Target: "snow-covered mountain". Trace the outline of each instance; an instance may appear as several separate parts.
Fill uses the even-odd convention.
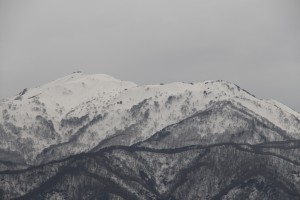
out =
[[[129,199],[144,200],[217,199],[300,199],[300,114],[275,100],[259,99],[236,85],[226,81],[207,81],[196,83],[176,83],[153,85],[138,85],[132,82],[122,81],[103,74],[88,75],[81,73],[75,73],[36,88],[25,89],[16,97],[0,100],[0,199],[100,199],[118,200]]]
[[[300,139],[300,114],[276,101],[257,99],[251,94],[234,84],[224,81],[207,81],[196,83],[183,83],[179,82],[167,84],[153,85],[138,85],[131,82],[118,80],[110,76],[102,74],[87,75],[82,73],[75,73],[36,88],[24,89],[19,95],[1,101],[0,106],[1,113],[0,118],[0,144],[1,148],[0,159],[18,163],[34,164],[64,157],[79,153],[98,150],[104,147],[114,145],[132,145],[154,137],[163,130],[175,129],[176,134],[171,134],[172,139],[181,138],[174,147],[183,145],[233,141],[248,142],[253,144],[265,141],[271,141],[291,139]],[[15,156],[7,156],[8,153]]]

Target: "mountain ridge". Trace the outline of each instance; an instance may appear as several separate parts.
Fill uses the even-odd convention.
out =
[[[262,100],[256,98],[251,94],[238,86],[227,81],[215,81],[211,80],[197,83],[183,83],[177,82],[161,85],[145,85],[139,86],[133,82],[121,81],[105,74],[86,75],[82,73],[75,73],[36,88],[23,90],[19,96],[13,97],[8,101],[0,103],[2,114],[0,118],[0,132],[3,138],[2,147],[3,151],[9,149],[15,152],[19,151],[17,147],[29,142],[33,147],[23,147],[24,152],[20,152],[20,156],[31,163],[35,163],[35,157],[39,155],[45,150],[54,146],[63,146],[71,141],[76,141],[70,147],[66,147],[72,154],[91,150],[102,141],[119,134],[130,132],[131,138],[126,138],[125,144],[129,145],[142,141],[171,124],[175,124],[196,113],[209,109],[210,105],[224,101],[228,101],[237,106],[241,105],[245,109],[254,113],[258,116],[266,119],[288,133],[295,139],[299,138],[300,122],[300,117],[294,112],[285,106],[274,101]],[[133,135],[134,130],[139,133]],[[10,146],[6,145],[9,140]]]

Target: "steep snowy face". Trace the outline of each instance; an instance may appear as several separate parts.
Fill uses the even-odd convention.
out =
[[[276,125],[266,119],[261,117],[239,104],[235,105],[232,101],[219,101],[214,103],[205,110],[197,113],[175,124],[173,124],[165,128],[153,135],[148,139],[133,146],[138,146],[149,147],[159,149],[179,148],[194,145],[205,145],[216,144],[224,142],[232,142],[246,144],[256,144],[271,141],[281,141],[294,139],[290,134],[276,126]]]
[[[244,127],[244,132],[250,132],[243,140],[253,143],[260,142],[263,137],[265,141],[282,140],[289,138],[300,139],[300,114],[273,100],[259,100],[246,91],[231,83],[224,81],[206,81],[198,83],[173,83],[162,85],[145,85],[139,86],[134,83],[121,81],[106,75],[87,75],[80,73],[75,73],[37,88],[22,91],[18,96],[9,99],[0,103],[2,114],[0,118],[0,144],[3,151],[9,151],[15,154],[18,162],[23,162],[23,158],[29,163],[37,161],[42,162],[49,160],[57,159],[74,154],[94,150],[113,145],[130,145],[144,141],[163,129],[173,124],[174,125],[190,117],[210,109],[221,102],[230,102],[230,107],[216,107],[208,120],[190,122],[185,126],[198,127],[198,132],[201,137],[197,137],[196,143],[203,143],[202,138],[211,138],[212,133],[225,134],[231,134],[229,130],[236,130],[235,135]],[[255,120],[260,123],[254,135],[259,138],[252,138],[250,130],[246,130]],[[260,135],[265,125],[269,127],[268,135]],[[222,142],[231,140],[231,137],[222,136],[217,140]],[[244,116],[243,120],[239,121],[238,115]],[[176,135],[183,135],[177,129]],[[0,153],[0,158],[5,155]],[[236,125],[230,128],[230,124]],[[235,124],[238,120],[239,124]]]

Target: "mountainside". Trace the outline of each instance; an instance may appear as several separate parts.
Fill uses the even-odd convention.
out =
[[[274,100],[259,99],[236,85],[226,81],[206,81],[198,83],[175,83],[155,85],[138,85],[131,82],[121,81],[104,74],[87,75],[80,73],[75,73],[36,88],[25,89],[17,96],[0,101],[0,196],[4,199],[16,198],[25,199],[248,199],[300,199],[299,191],[300,171],[299,166],[300,114]]]
[[[279,146],[272,143],[267,143],[263,145],[253,145],[228,143],[212,145],[207,147],[195,146],[173,149],[166,149],[162,150],[136,147],[128,147],[122,146],[106,148],[92,154],[83,154],[71,157],[65,160],[23,170],[9,171],[0,172],[0,196],[4,199],[79,199],[126,199],[131,200],[154,199],[158,200],[205,199],[292,199],[300,199],[300,172],[299,151],[300,143],[286,142]]]

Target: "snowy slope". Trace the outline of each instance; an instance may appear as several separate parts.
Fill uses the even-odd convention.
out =
[[[110,76],[101,74],[91,75],[85,75],[81,73],[75,73],[36,88],[29,89],[25,89],[17,96],[4,100],[0,104],[0,109],[2,112],[0,118],[0,133],[3,138],[0,142],[3,149],[8,149],[12,151],[18,151],[22,144],[30,144],[30,147],[24,147],[23,151],[25,151],[28,157],[34,156],[34,152],[42,150],[52,144],[63,142],[68,140],[72,133],[66,128],[61,128],[61,120],[66,118],[69,112],[81,104],[97,98],[99,105],[105,105],[118,94],[126,88],[136,87],[136,84],[130,82],[120,81]],[[97,112],[96,109],[91,112]]]
[[[287,133],[293,138],[300,139],[300,114],[275,101],[257,99],[252,95],[233,84],[225,81],[207,81],[191,84],[177,82],[163,85],[143,85],[139,86],[131,82],[121,81],[107,75],[100,74],[90,75],[75,73],[59,79],[39,87],[22,91],[19,95],[6,100],[0,103],[0,137],[0,145],[3,150],[8,150],[20,155],[30,162],[34,162],[37,155],[42,160],[62,157],[90,150],[112,137],[119,138],[111,144],[131,145],[149,138],[155,133],[168,126],[179,122],[199,112],[204,111],[216,102],[229,101],[234,105],[246,108],[253,115],[261,120],[265,119]],[[222,130],[224,125],[220,125],[215,130]]]

